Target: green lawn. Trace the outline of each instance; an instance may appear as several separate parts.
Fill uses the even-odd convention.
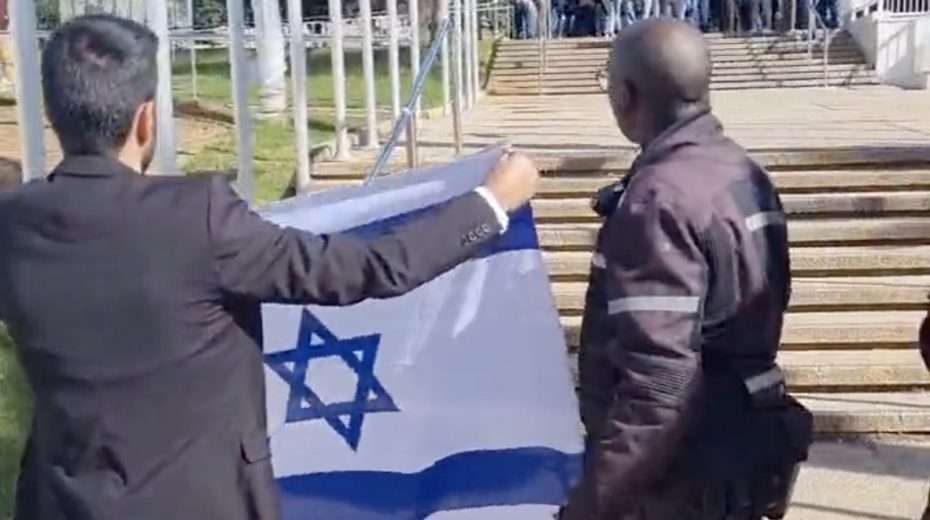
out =
[[[281,199],[290,184],[296,167],[294,135],[288,121],[259,121],[255,130],[256,201],[261,204]],[[314,113],[314,107],[331,107],[333,89],[329,50],[324,49],[308,52],[308,87],[310,103],[310,137],[313,144],[328,142],[334,136],[331,112]],[[219,51],[203,51],[198,53],[198,101],[212,106],[227,107],[231,105],[230,73],[226,53]],[[234,130],[230,127],[215,143],[193,156],[185,165],[186,171],[234,171],[236,163]],[[361,54],[346,52],[347,87],[347,104],[349,108],[364,108],[364,85],[361,68]],[[376,96],[380,108],[390,109],[390,92],[386,51],[376,51],[375,59],[377,84]],[[182,53],[176,59],[174,82],[176,100],[191,101],[191,86],[190,63]],[[438,63],[432,69],[423,94],[423,107],[427,108],[442,105],[441,68]],[[409,53],[402,50],[401,59],[402,103],[406,102],[412,88],[412,75],[409,65]],[[491,60],[493,53],[493,40],[485,39],[480,50],[483,67]],[[349,127],[361,127],[361,114],[350,114]],[[252,102],[257,103],[257,92],[251,92]]]
[[[30,392],[15,355],[13,344],[2,325],[0,325],[0,518],[7,518],[12,514],[13,493],[20,455],[31,417],[31,403]]]
[[[227,51],[218,49],[197,52],[198,74],[198,99],[227,104],[231,99],[230,69]],[[307,91],[312,113],[312,107],[331,107],[334,103],[333,92],[334,88],[331,70],[331,55],[328,49],[314,49],[307,52]],[[345,55],[346,85],[346,103],[349,108],[364,108],[364,84],[360,52],[347,51]],[[390,107],[391,101],[387,50],[375,50],[376,99],[380,107]],[[189,58],[185,51],[176,53],[173,80],[176,98],[184,100],[192,98],[192,82]],[[438,61],[431,70],[424,92],[423,103],[426,107],[438,106],[442,102],[441,71]],[[404,103],[412,88],[413,76],[411,71],[409,50],[401,49],[400,62],[401,98]],[[256,92],[251,92],[253,100]],[[491,45],[488,39],[485,46]],[[426,53],[428,49],[423,49],[422,54]]]

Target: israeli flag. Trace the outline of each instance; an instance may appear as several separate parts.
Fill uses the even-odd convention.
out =
[[[509,230],[474,259],[403,297],[365,302],[346,308],[267,306],[263,310],[268,412],[274,471],[280,487],[285,520],[544,520],[552,518],[580,473],[582,444],[575,395],[565,352],[565,344],[539,247],[531,209],[527,207],[511,217]],[[324,233],[347,231],[365,237],[381,234],[413,217],[427,217],[434,206],[479,186],[503,152],[495,148],[445,166],[381,178],[364,187],[337,190],[283,202],[269,209],[265,216],[278,224]]]

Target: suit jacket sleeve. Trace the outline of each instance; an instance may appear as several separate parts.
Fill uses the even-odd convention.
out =
[[[475,192],[452,200],[436,211],[397,229],[393,233],[368,241],[340,234],[322,235],[277,226],[256,215],[233,191],[226,181],[216,177],[211,183],[208,214],[208,225],[215,266],[223,290],[229,295],[274,303],[296,303],[328,305],[347,305],[369,298],[387,298],[403,294],[447,271],[475,254],[481,246],[499,235],[501,228],[490,205]]]
[[[695,395],[699,376],[699,341],[707,272],[699,235],[682,215],[687,214],[682,209],[649,195],[643,199],[626,201],[608,223],[612,230],[601,243],[604,260],[608,329],[611,335],[607,355],[618,375],[612,401],[607,405],[599,431],[590,431],[585,473],[561,517],[571,520],[614,520],[630,513],[641,493],[666,471],[684,436],[687,409]]]

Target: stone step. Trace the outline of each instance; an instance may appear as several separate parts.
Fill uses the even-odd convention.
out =
[[[809,53],[806,45],[780,45],[775,47],[757,46],[723,47],[711,47],[710,52],[713,62],[723,62],[746,57],[782,57],[800,55],[806,57],[817,56],[823,58],[823,49],[817,46]],[[545,54],[547,61],[566,61],[573,57],[580,59],[602,59],[606,60],[609,55],[609,49],[549,50]],[[516,51],[500,51],[495,55],[494,64],[540,59],[541,54],[536,48]],[[862,56],[861,52],[858,47],[851,43],[832,45],[827,53],[829,59],[834,55],[853,54]]]
[[[783,350],[778,353],[778,361],[785,375],[786,382],[792,392],[829,391],[855,391],[930,390],[930,374],[924,366],[918,349],[871,349],[867,350],[800,351]],[[576,351],[569,354],[569,363],[576,382],[578,381],[578,361]]]
[[[770,174],[782,195],[794,193],[829,192],[855,191],[860,192],[918,190],[930,190],[930,169],[869,169],[857,170],[840,170],[775,171]],[[600,172],[592,172],[590,176],[563,176],[555,172],[544,175],[539,187],[539,198],[565,198],[576,197],[588,199],[595,191],[618,180],[622,174],[604,175]]]
[[[890,349],[915,349],[916,345],[918,328],[926,313],[922,311],[829,311],[831,312],[786,313],[782,339],[782,348],[786,350],[810,351],[841,350]],[[577,347],[579,339],[581,316],[561,316],[561,320],[569,348]]]
[[[715,68],[713,77],[718,78],[751,74],[823,73],[823,64],[815,61],[804,60],[791,63],[760,64],[750,63]],[[604,68],[602,63],[593,64],[573,64],[568,66],[549,67],[544,74],[544,79],[584,79],[593,77]],[[538,77],[539,72],[538,67],[512,67],[496,69],[491,79],[492,82],[522,78]],[[831,73],[847,73],[870,69],[859,60],[850,60],[846,63],[831,62],[828,69]]]
[[[795,312],[813,312],[861,310],[920,310],[930,307],[928,296],[930,292],[930,276],[926,275],[898,276],[795,278],[792,285],[792,295],[788,310]],[[552,284],[552,290],[557,308],[564,315],[580,315],[584,309],[587,282],[573,281],[557,281]]]
[[[537,83],[533,81],[520,85],[492,86],[491,94],[502,96],[525,96],[528,92],[550,96],[604,94],[596,82],[592,81],[573,86],[555,87],[544,85],[541,92]],[[820,77],[815,79],[781,80],[772,80],[721,82],[714,81],[711,85],[711,91],[789,88],[815,88],[824,86],[824,79]],[[869,76],[849,78],[829,78],[827,85],[834,87],[869,86],[879,84],[878,79],[870,74]]]
[[[878,169],[925,168],[930,162],[930,147],[903,146],[899,147],[842,147],[798,149],[752,149],[749,154],[760,164],[776,174],[788,170],[823,169],[824,174],[837,173],[838,168],[855,168],[874,171]],[[581,175],[590,176],[609,174],[614,175],[627,170],[637,155],[637,150],[631,147],[619,147],[609,153],[600,153],[569,151],[557,151],[544,148],[525,151],[531,154],[540,169],[550,174],[568,177]],[[354,162],[324,161],[319,163],[313,174],[315,179],[359,179],[367,170],[367,164]],[[435,155],[423,150],[422,165],[443,164],[450,160],[449,150],[439,149]],[[798,171],[794,183],[800,185],[809,182],[813,184],[825,182],[816,172]],[[385,171],[402,171],[407,167],[403,152],[397,150]],[[809,181],[800,180],[809,173]],[[477,150],[471,147],[469,153]],[[852,172],[851,178],[858,175]]]
[[[862,192],[885,191],[921,190],[930,191],[930,169],[850,169],[848,170],[825,170],[775,171],[771,174],[781,194],[855,191]],[[587,199],[597,190],[618,180],[623,172],[608,173],[596,171],[587,174],[583,172],[573,172],[570,176],[546,171],[539,185],[538,198],[544,199],[567,198],[575,197]],[[356,178],[332,179],[325,177],[314,178],[312,189],[318,191],[360,184],[362,174],[358,174]]]
[[[792,245],[819,245],[824,246],[840,244],[849,246],[856,245],[901,244],[930,244],[930,217],[896,217],[879,219],[861,218],[825,219],[788,221],[789,239]],[[541,246],[548,250],[590,250],[593,246],[599,223],[586,223],[554,224],[538,224],[538,233]]]
[[[785,211],[790,217],[798,218],[853,217],[867,216],[871,217],[903,215],[920,215],[930,212],[930,192],[922,191],[896,191],[894,192],[868,192],[784,194],[782,198]],[[590,208],[590,195],[580,198],[538,199],[533,202],[534,214],[539,222],[548,223],[573,222],[597,222],[602,219]]]
[[[789,66],[801,63],[816,63],[822,66],[823,60],[822,52],[809,55],[805,52],[799,53],[750,55],[752,54],[717,56],[714,60],[714,71],[735,67],[760,66]],[[608,59],[607,54],[599,55],[564,56],[547,56],[546,65],[548,70],[556,70],[561,68],[582,66],[589,67],[605,67]],[[535,70],[542,64],[536,55],[531,57],[517,58],[495,59],[492,74],[502,70],[522,69]],[[828,65],[853,63],[864,64],[865,60],[860,52],[850,49],[843,49],[835,51],[831,51],[828,57]]]
[[[795,277],[835,277],[868,276],[911,275],[930,275],[930,245],[910,246],[860,246],[838,247],[792,247],[791,252],[791,262],[792,272]],[[550,277],[557,281],[586,282],[590,269],[591,252],[586,251],[545,251],[544,255],[548,268]]]
[[[714,43],[709,46],[712,57],[716,55],[737,54],[747,53],[752,54],[774,54],[796,52],[808,52],[808,43],[804,41],[780,41],[776,42],[748,42]],[[545,52],[547,56],[609,54],[610,48],[606,46],[576,47],[559,47],[547,46]],[[504,46],[498,49],[495,55],[496,58],[522,58],[530,56],[538,56],[542,51],[538,45],[529,47],[518,47]],[[830,51],[852,49],[859,50],[853,39],[835,39],[830,46]],[[818,42],[813,45],[813,49],[822,50],[823,46]]]
[[[761,71],[757,69],[735,70],[722,73],[715,73],[712,79],[712,86],[733,82],[766,82],[796,80],[824,80],[824,75],[822,66],[814,65],[809,67],[800,67],[783,70],[773,70]],[[598,87],[597,71],[580,73],[548,72],[542,75],[542,80],[547,88],[552,89],[593,85]],[[495,76],[492,80],[491,87],[496,89],[536,87],[540,78],[537,73],[526,73]],[[831,81],[846,81],[856,78],[871,79],[875,77],[873,71],[861,65],[834,66],[828,69],[827,76]]]
[[[917,434],[930,433],[930,392],[924,391],[913,392],[865,393],[801,393],[796,397],[815,414],[815,430],[821,434],[876,434],[889,433],[902,434],[906,433]]]
[[[823,168],[829,170],[856,166],[869,169],[919,166],[924,167],[930,164],[930,147],[861,147],[839,147],[800,149],[753,149],[749,151],[753,159],[766,168],[773,171]],[[634,148],[619,148],[608,153],[552,151],[537,151],[532,154],[534,159],[542,170],[568,175],[578,172],[616,172],[628,169],[638,152]]]
[[[798,41],[806,39],[806,34],[803,30],[792,34],[748,35],[736,35],[720,33],[705,33],[704,37],[710,45],[719,44],[734,43],[738,44],[748,42],[767,43],[783,41]],[[582,37],[580,38],[562,38],[550,39],[546,43],[551,49],[560,47],[575,48],[610,47],[612,41],[609,37]],[[535,48],[539,46],[539,41],[531,38],[526,40],[504,40],[499,45],[499,49],[512,48]],[[851,38],[848,32],[841,32],[834,36],[834,41]]]

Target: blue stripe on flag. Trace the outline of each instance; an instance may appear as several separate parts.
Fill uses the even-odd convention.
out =
[[[507,232],[501,237],[489,243],[478,256],[484,257],[503,252],[539,248],[532,208],[528,204],[510,215],[510,224]],[[375,238],[411,221],[424,216],[442,206],[441,204],[423,208],[391,217],[347,230],[345,233],[365,238]]]
[[[413,474],[377,471],[346,471],[290,476],[277,480],[282,493],[284,520],[421,520],[436,512],[496,506],[529,505],[562,505],[576,475],[580,474],[582,459],[581,454],[568,454],[549,448],[519,448],[503,450],[463,452],[442,459],[423,471]]]

